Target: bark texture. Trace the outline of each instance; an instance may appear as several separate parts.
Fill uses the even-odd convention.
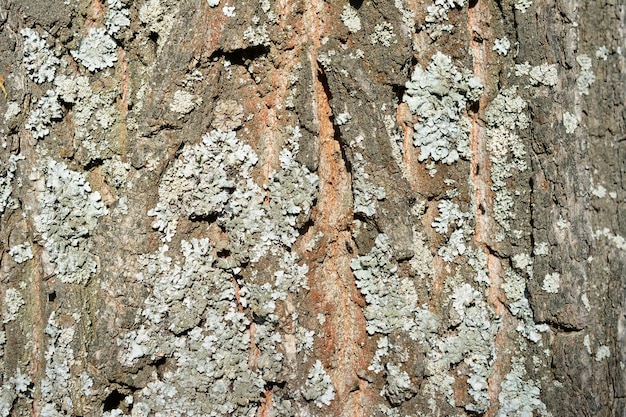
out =
[[[140,0],[0,0],[0,301],[0,416],[445,416],[624,416],[626,391],[626,217],[624,3],[612,0],[436,0]]]

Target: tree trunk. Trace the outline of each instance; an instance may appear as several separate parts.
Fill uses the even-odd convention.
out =
[[[626,391],[625,190],[624,29],[626,9],[623,2],[570,0],[392,0],[140,0],[0,0],[1,246],[0,416],[463,416],[624,416]]]

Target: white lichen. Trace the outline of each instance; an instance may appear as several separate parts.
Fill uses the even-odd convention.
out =
[[[577,117],[573,114],[568,112],[564,112],[563,115],[563,124],[565,128],[566,134],[570,134],[574,133],[578,125],[578,121]]]
[[[546,274],[543,281],[542,289],[549,293],[558,293],[560,285],[560,274],[555,272],[551,274]]]
[[[23,63],[30,78],[37,83],[49,82],[54,79],[56,68],[60,61],[53,53],[44,39],[41,38],[37,32],[29,28],[25,28],[20,31],[23,39],[24,45]]]
[[[117,188],[121,188],[125,186],[127,177],[130,170],[131,166],[129,162],[123,162],[119,156],[115,155],[113,158],[105,160],[103,163],[102,168],[103,173],[105,174],[107,179],[107,183]]]
[[[518,270],[526,272],[528,276],[532,277],[532,272],[533,258],[528,254],[524,253],[520,253],[515,255],[511,258],[513,262],[513,266]]]
[[[532,253],[536,256],[547,256],[549,253],[549,247],[547,242],[539,242],[541,243],[537,243]]]
[[[358,15],[357,10],[352,7],[350,4],[345,5],[342,13],[340,16],[343,23],[348,29],[350,33],[355,33],[361,30],[361,21]]]
[[[392,46],[390,45],[397,42],[393,27],[389,22],[383,22],[375,26],[374,31],[370,36],[370,42],[373,46],[378,43],[386,47]]]
[[[588,334],[586,334],[583,339],[583,345],[586,349],[589,355],[592,355],[592,351],[590,337]]]
[[[469,216],[469,214],[461,211],[458,204],[448,200],[443,200],[438,203],[439,216],[435,218],[433,223],[431,225],[438,233],[443,234],[447,233],[450,225],[455,223],[457,229],[461,227]]]
[[[4,119],[5,121],[9,121],[19,114],[21,111],[21,109],[18,103],[14,101],[11,101],[7,103],[7,108],[4,115]]]
[[[383,371],[384,367],[382,361],[384,357],[388,356],[391,346],[389,340],[387,336],[383,336],[377,340],[377,349],[375,353],[371,363],[367,368],[377,374]]]
[[[147,0],[139,9],[138,18],[145,25],[149,32],[155,33],[159,35],[157,42],[157,55],[161,52],[166,42],[175,22],[176,9],[172,9],[171,6],[176,4],[176,2],[169,2],[169,4],[163,4],[158,0]]]
[[[564,218],[563,219],[562,215],[559,215],[559,218],[556,223],[556,227],[562,230],[568,229],[570,226],[570,222]]]
[[[507,55],[509,50],[510,50],[511,44],[508,38],[506,37],[502,37],[504,38],[499,38],[495,40],[492,50],[496,51],[499,55],[505,56]]]
[[[5,293],[3,303],[3,307],[4,312],[3,317],[3,323],[8,323],[16,319],[20,309],[25,303],[25,301],[19,291],[13,288],[8,288]]]
[[[121,29],[130,26],[129,11],[125,4],[122,0],[108,0],[107,4],[108,8],[105,18],[105,25],[109,34],[113,36],[117,34]]]
[[[603,198],[607,195],[607,191],[605,187],[600,184],[599,185],[591,190],[592,195],[593,195],[599,198]]]
[[[493,205],[493,217],[502,229],[496,236],[496,241],[504,240],[504,233],[509,232],[511,228],[510,220],[514,218],[514,200],[513,195],[507,187],[507,180],[516,172],[522,172],[527,169],[526,156],[526,150],[518,134],[529,126],[529,119],[525,111],[528,104],[518,95],[516,86],[501,91],[491,103],[486,111],[488,141],[487,145],[492,166],[490,175],[493,183],[492,189],[495,193]]]
[[[579,54],[576,58],[580,70],[579,75],[576,82],[578,90],[581,94],[585,95],[589,95],[589,87],[594,83],[596,78],[592,70],[592,60],[588,55],[584,54]]]
[[[9,379],[9,384],[13,386],[15,390],[19,393],[26,393],[29,387],[32,383],[32,381],[28,375],[29,374],[22,373],[20,369],[17,369],[15,375]]]
[[[406,371],[402,370],[400,365],[387,363],[386,368],[386,381],[384,386],[380,393],[383,396],[389,399],[392,404],[399,404],[410,398],[413,394],[413,388],[409,374]]]
[[[80,41],[78,49],[71,51],[72,56],[82,63],[89,71],[94,72],[108,67],[112,67],[117,60],[116,50],[117,46],[113,38],[102,28],[92,28],[86,37]]]
[[[63,415],[74,414],[74,404],[70,401],[63,401],[73,395],[84,395],[82,391],[78,391],[73,387],[80,387],[80,377],[73,375],[71,368],[75,361],[75,357],[72,345],[76,332],[76,325],[62,324],[56,318],[56,312],[53,311],[48,320],[45,330],[47,345],[45,353],[45,373],[40,385],[42,405],[41,410],[41,416],[49,417]],[[80,317],[77,313],[70,316],[72,322],[80,321]]]
[[[177,90],[174,94],[171,102],[169,107],[171,111],[178,113],[182,116],[191,112],[195,107],[199,106],[202,102],[202,98],[198,96],[187,91],[181,90]]]
[[[527,104],[522,98],[517,95],[517,87],[514,86],[501,91],[496,98],[492,101],[486,113],[487,120],[489,127],[504,127],[511,130],[516,129],[524,129],[528,127],[530,121],[525,112]]]
[[[525,13],[529,7],[530,8],[532,6],[533,0],[516,0],[514,5],[515,9],[521,12],[521,13]]]
[[[591,307],[589,299],[586,293],[583,293],[581,296],[581,301],[586,310],[589,312],[591,311]]]
[[[530,81],[531,85],[537,85],[542,84],[548,86],[555,86],[558,81],[558,73],[557,69],[556,64],[549,64],[545,63],[538,66],[533,67],[529,72]]]
[[[458,229],[452,232],[447,242],[444,246],[440,247],[437,253],[441,256],[444,261],[449,262],[453,262],[456,257],[464,254],[467,248],[463,229]]]
[[[216,129],[224,132],[233,131],[242,126],[244,117],[244,111],[243,106],[234,100],[220,100],[215,107],[214,112],[214,118],[211,125]]]
[[[526,283],[525,278],[515,272],[511,269],[507,269],[504,276],[504,281],[501,285],[502,289],[503,289],[508,300],[513,301],[518,301],[525,297],[524,296],[526,288]]]
[[[410,27],[414,26],[415,22],[415,11],[409,7],[405,7],[402,0],[394,0],[394,4],[402,16],[403,23],[406,27]]]
[[[610,357],[610,349],[609,347],[605,345],[600,345],[602,346],[599,346],[596,352],[595,359],[597,362],[601,362],[601,361]]]
[[[612,233],[609,228],[605,228],[594,231],[596,232],[593,235],[594,239],[597,239],[601,237],[605,238],[611,243],[619,250],[626,251],[626,240],[623,236],[616,234]]]
[[[595,53],[596,59],[600,60],[600,59],[605,61],[607,60],[610,53],[609,49],[604,45],[602,45],[597,49]]]
[[[243,37],[247,42],[253,46],[263,45],[268,46],[270,45],[271,41],[267,27],[264,23],[263,25],[253,27],[249,26],[244,32]]]
[[[227,17],[235,17],[236,15],[235,10],[235,6],[224,6],[222,9],[223,14]]]
[[[9,255],[12,256],[14,261],[19,264],[23,263],[33,258],[32,248],[29,242],[25,242],[25,243],[11,247],[9,251]]]
[[[350,121],[352,117],[350,113],[346,111],[347,112],[339,113],[335,118],[335,123],[340,126],[345,124]]]
[[[520,77],[520,76],[529,75],[530,71],[532,67],[528,61],[524,62],[526,63],[519,64],[515,64],[515,76]]]

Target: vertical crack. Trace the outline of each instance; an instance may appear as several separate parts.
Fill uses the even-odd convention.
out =
[[[489,32],[489,23],[491,16],[488,7],[484,2],[478,1],[468,11],[468,30],[474,62],[473,72],[485,87],[485,92],[475,107],[471,109],[471,163],[470,176],[474,189],[474,201],[476,225],[474,241],[477,247],[487,255],[487,266],[490,282],[487,299],[494,308],[497,316],[501,317],[502,321],[494,342],[497,352],[501,351],[499,347],[507,344],[507,330],[511,317],[502,301],[503,297],[501,288],[503,267],[500,258],[490,249],[493,245],[491,234],[495,226],[493,215],[493,192],[491,188],[491,165],[487,148],[487,134],[485,126],[479,122],[479,112],[487,106],[489,93],[488,64],[491,52],[488,48],[484,39],[492,38]],[[507,354],[498,354],[493,364],[493,373],[488,380],[488,392],[490,404],[485,416],[494,416],[499,407],[500,384],[504,378],[504,364]]]
[[[356,302],[361,296],[355,285],[350,266],[352,256],[346,247],[353,247],[350,229],[353,218],[353,203],[351,178],[333,121],[333,115],[330,103],[330,87],[318,60],[318,51],[321,46],[321,40],[326,31],[323,23],[328,21],[325,11],[326,4],[321,0],[307,2],[304,18],[309,42],[308,56],[313,84],[313,113],[319,129],[318,135],[319,163],[319,192],[313,233],[323,232],[324,236],[321,241],[319,249],[312,255],[317,266],[313,272],[315,285],[310,290],[320,301],[314,309],[327,315],[323,329],[328,337],[318,348],[318,355],[327,367],[337,394],[334,405],[339,410],[350,410],[352,415],[365,415],[362,404],[369,401],[362,396],[373,396],[371,390],[365,389],[356,372],[367,367],[365,356],[361,353],[366,340],[365,321],[362,310]]]

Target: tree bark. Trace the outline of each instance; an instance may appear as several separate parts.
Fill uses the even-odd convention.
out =
[[[626,391],[625,188],[624,30],[626,7],[619,1],[507,0],[391,1],[285,0],[91,0],[0,0],[0,215],[0,315],[0,416],[77,416],[330,416],[624,416]]]

